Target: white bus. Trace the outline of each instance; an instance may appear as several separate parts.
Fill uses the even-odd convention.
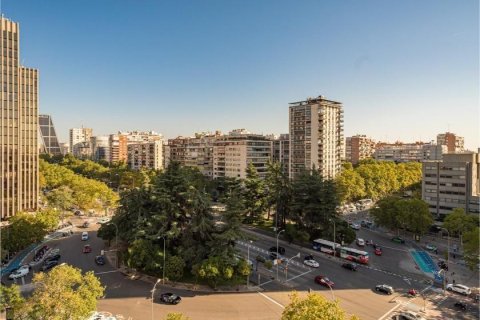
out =
[[[368,264],[369,260],[369,256],[368,252],[351,248],[345,247],[341,247],[340,250],[340,257],[348,260],[363,264]]]
[[[331,241],[321,239],[317,239],[313,241],[313,249],[329,254],[334,255],[334,252],[338,252],[341,247],[341,245],[337,243],[335,243]]]

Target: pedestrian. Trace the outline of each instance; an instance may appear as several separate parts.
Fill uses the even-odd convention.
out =
[[[451,274],[451,276],[454,276],[455,274],[456,273],[452,271]]]
[[[438,249],[435,249],[435,254],[438,254]]]
[[[456,257],[455,252],[453,255],[453,259],[457,258]]]
[[[453,278],[452,283],[455,284],[455,279],[454,280]]]

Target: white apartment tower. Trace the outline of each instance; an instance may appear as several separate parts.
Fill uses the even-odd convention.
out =
[[[83,128],[73,128],[69,129],[69,142],[70,150],[73,154],[75,149],[74,147],[78,144],[88,142],[86,143],[90,143],[93,135],[93,130],[90,128],[85,128],[81,127]]]
[[[315,98],[309,98],[304,101],[294,102],[289,104],[289,136],[290,140],[289,173],[290,178],[294,178],[300,172],[305,169],[310,169],[314,168],[320,171],[323,177],[327,179],[333,178],[341,171],[341,162],[343,155],[344,138],[343,133],[343,107],[342,103],[325,99],[322,95]]]

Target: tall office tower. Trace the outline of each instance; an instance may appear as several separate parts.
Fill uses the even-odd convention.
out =
[[[474,214],[478,217],[480,210],[480,158],[478,152],[466,152],[448,153],[443,155],[442,161],[424,161],[422,164],[422,199],[428,203],[430,212],[440,220],[450,213],[456,208],[462,208],[468,213]]]
[[[109,136],[96,136],[91,138],[92,152],[92,159],[95,161],[105,161],[109,162],[110,160],[110,151]]]
[[[310,169],[314,168],[320,171],[323,177],[327,179],[335,177],[341,171],[341,160],[343,156],[343,146],[344,142],[343,131],[343,108],[342,103],[326,99],[322,96],[315,98],[309,98],[304,101],[289,103],[289,136],[290,140],[289,173],[290,178],[294,178],[300,172],[305,169]]]
[[[449,153],[454,152],[460,152],[464,151],[464,137],[457,136],[456,134],[448,132],[445,132],[447,133],[437,135],[437,144],[439,145],[443,145],[447,146],[447,149]]]
[[[346,161],[350,162],[353,164],[357,164],[361,160],[372,158],[375,150],[375,144],[374,140],[369,138],[364,135],[357,135],[346,138]]]
[[[265,178],[267,171],[267,163],[272,160],[272,140],[262,135],[252,134],[243,129],[237,129],[226,135],[217,138],[214,143],[213,154],[213,178],[224,177],[229,177],[245,179],[247,166],[251,163],[253,164],[261,178]]]
[[[127,161],[127,136],[120,134],[111,134],[109,137],[110,153],[110,157],[109,162],[112,163],[122,162],[126,163]]]
[[[39,138],[40,149],[40,153],[46,153],[52,155],[61,155],[62,153],[56,134],[56,133],[51,116],[47,115],[39,115],[39,129],[40,133]]]
[[[28,211],[37,209],[39,193],[38,182],[38,70],[25,67],[20,65],[19,38],[19,24],[0,16],[0,63],[1,69],[0,76],[1,88],[0,145],[1,149],[0,156],[1,173],[0,204],[1,219],[13,216],[19,211]]]
[[[86,148],[85,143],[91,144],[91,139],[93,135],[93,129],[89,128],[85,128],[81,127],[83,128],[73,128],[69,130],[69,136],[70,150],[74,155],[75,156],[79,157],[80,155],[77,151],[77,155],[75,150],[83,150]]]

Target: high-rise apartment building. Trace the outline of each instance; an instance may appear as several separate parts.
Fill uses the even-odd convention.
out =
[[[447,146],[447,151],[450,152],[460,152],[464,151],[464,137],[461,137],[453,133],[447,132],[446,133],[437,135],[437,144],[439,145],[443,145]]]
[[[38,124],[39,122],[39,137],[40,153],[46,153],[52,155],[61,155],[62,153],[53,123],[52,119],[50,115],[39,115]]]
[[[346,161],[350,162],[355,165],[359,163],[359,161],[370,158],[373,156],[375,149],[375,143],[373,139],[369,138],[365,135],[357,135],[346,138],[346,151],[345,149],[346,157]]]
[[[213,177],[213,148],[215,140],[221,135],[220,131],[215,133],[195,133],[195,137],[188,138],[187,140],[184,157],[184,162],[185,166],[189,166],[198,168],[202,174],[208,177]],[[169,150],[172,152],[172,149]]]
[[[289,144],[290,143],[289,138],[289,134],[282,134],[278,137],[273,137],[272,141],[273,143],[272,158],[274,162],[279,162],[282,166],[284,172],[288,177],[289,171],[289,155],[290,151]]]
[[[163,168],[162,152],[163,140],[155,140],[157,141],[146,142],[130,143],[127,148],[128,152],[128,158],[127,162],[130,168],[135,170],[144,169],[154,169],[158,170]]]
[[[85,157],[86,153],[86,147],[85,143],[91,144],[91,139],[93,135],[93,129],[89,128],[85,128],[73,128],[69,130],[69,136],[70,150],[74,156],[79,157]]]
[[[20,65],[19,24],[0,16],[0,64],[1,68],[0,77],[1,86],[0,145],[1,186],[0,191],[0,214],[2,219],[13,216],[19,211],[35,210],[38,206],[39,189],[38,184],[38,70],[25,67]]]
[[[265,178],[267,170],[267,163],[272,160],[272,140],[262,135],[252,134],[243,129],[238,129],[231,132],[227,135],[221,136],[216,139],[214,143],[213,154],[213,178],[223,177],[246,178],[246,169],[251,162],[257,170],[260,177]]]
[[[122,162],[126,163],[128,158],[127,146],[128,140],[126,135],[118,134],[111,134],[109,137],[110,157],[109,162],[111,163],[115,163]]]
[[[149,142],[161,140],[163,139],[162,135],[153,131],[127,131],[125,132],[118,132],[119,135],[123,135],[127,137],[127,144],[134,143],[145,142]]]
[[[443,155],[442,161],[424,161],[422,164],[422,198],[429,204],[430,212],[440,219],[451,212],[454,208],[463,208],[465,212],[478,215],[480,211],[480,160],[478,152],[465,152],[461,153],[448,153]]]
[[[322,96],[315,98],[310,98],[304,101],[289,103],[289,124],[290,152],[289,161],[290,178],[294,178],[302,170],[315,168],[321,173],[324,178],[333,178],[341,171],[341,162],[343,155],[343,146],[344,142],[343,131],[343,108],[342,103],[331,100],[327,100]]]
[[[169,149],[168,163],[173,162],[177,162],[181,164],[181,165],[185,165],[185,161],[187,149],[188,142],[189,138],[180,136],[173,139],[168,139],[168,151]]]

